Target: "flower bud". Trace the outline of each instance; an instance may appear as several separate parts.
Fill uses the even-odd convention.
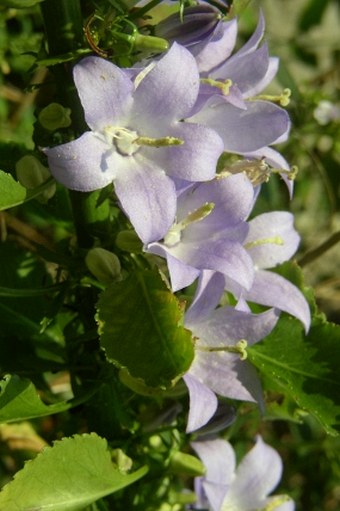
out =
[[[111,455],[112,460],[115,462],[121,472],[125,473],[129,471],[132,467],[133,463],[132,459],[123,452],[121,448],[117,448],[112,450]]]
[[[18,181],[27,189],[32,189],[36,188],[42,184],[51,177],[51,175],[48,168],[43,165],[35,156],[31,155],[25,155],[16,162],[16,173]],[[41,197],[46,200],[50,198],[54,195],[56,188],[55,183],[51,183],[51,186],[41,193]]]
[[[172,455],[170,460],[169,469],[172,473],[180,475],[196,476],[200,476],[204,475],[206,471],[205,467],[201,461],[196,457],[192,455],[178,451]]]
[[[116,238],[116,244],[118,248],[124,251],[132,253],[138,253],[142,252],[142,243],[135,232],[131,230],[126,230],[119,232]]]
[[[100,282],[104,284],[109,284],[115,281],[120,280],[121,273],[121,268],[119,260],[117,256],[113,253],[103,248],[98,247],[90,250],[87,254],[85,260],[86,265],[89,270],[98,280]]]
[[[38,116],[38,119],[41,125],[46,129],[50,131],[53,131],[58,129],[67,127],[71,125],[71,119],[70,117],[71,111],[69,108],[65,108],[58,103],[51,103],[40,112]]]
[[[180,20],[180,13],[174,13],[160,22],[155,28],[155,34],[171,42],[175,41],[185,46],[189,46],[201,42],[210,36],[215,29],[222,17],[220,11],[214,7],[208,4],[201,4],[187,8],[184,12],[183,21]]]

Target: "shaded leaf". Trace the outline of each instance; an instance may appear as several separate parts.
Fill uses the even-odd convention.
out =
[[[97,317],[101,339],[101,345],[104,349],[108,360],[121,368],[126,368],[133,377],[142,379],[145,384],[154,387],[168,387],[189,369],[194,353],[191,332],[179,325],[183,317],[178,300],[166,287],[158,272],[146,272],[135,272],[122,282],[112,285],[103,292],[99,300]]]
[[[5,486],[0,494],[0,509],[6,509],[6,511],[79,511],[99,499],[135,482],[147,472],[146,466],[131,474],[122,474],[112,462],[106,440],[93,433],[89,434],[78,435],[55,442],[53,446],[45,449],[34,459],[26,463],[23,469],[18,472],[13,480]]]
[[[297,320],[283,316],[272,333],[263,341],[252,347],[248,350],[250,360],[268,379],[279,385],[284,394],[292,398],[297,404],[301,410],[307,412],[316,417],[328,433],[335,436],[340,433],[340,375],[339,371],[340,349],[340,327],[334,324],[324,322],[320,317],[316,319],[307,336],[304,335],[303,328]]]

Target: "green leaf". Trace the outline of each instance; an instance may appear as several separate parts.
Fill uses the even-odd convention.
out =
[[[20,421],[52,414],[67,410],[72,406],[72,403],[63,401],[55,404],[47,405],[42,402],[33,383],[26,379],[22,379],[16,375],[7,375],[0,383],[0,422],[11,422]]]
[[[190,332],[178,324],[182,321],[182,313],[180,304],[174,295],[167,289],[158,272],[145,271],[132,274],[124,281],[112,285],[103,292],[99,300],[97,317],[101,339],[101,345],[104,349],[108,360],[121,368],[126,368],[134,378],[139,378],[148,386],[165,388],[170,386],[182,375],[188,370],[193,359],[194,349]]]
[[[18,182],[14,180],[12,176],[6,172],[0,171],[0,187],[1,191],[0,198],[0,211],[14,207],[22,204],[38,196],[47,189],[49,188],[54,181],[53,178],[48,179],[43,183],[37,187],[33,189],[28,190],[24,187]]]
[[[24,201],[27,193],[27,189],[18,182],[14,180],[12,176],[6,172],[0,171],[0,186],[1,190],[0,199],[0,211],[11,207],[16,204]]]
[[[274,331],[262,342],[248,349],[249,359],[268,379],[274,381],[274,386],[279,385],[284,394],[290,397],[296,402],[300,409],[316,417],[328,434],[335,436],[340,434],[340,374],[339,370],[340,354],[340,327],[330,323],[323,322],[321,318],[316,319],[307,336],[304,335],[303,329],[298,321],[283,315]]]
[[[0,495],[0,509],[8,511],[79,511],[99,499],[131,484],[146,474],[148,467],[144,467],[131,474],[122,474],[112,462],[106,440],[93,433],[89,434],[78,435],[55,442],[53,446],[45,449],[34,459],[26,463],[23,469],[18,472],[13,480],[5,486]]]

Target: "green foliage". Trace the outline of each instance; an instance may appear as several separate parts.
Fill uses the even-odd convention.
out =
[[[177,381],[179,377],[185,373],[191,364],[194,354],[194,350],[190,332],[180,325],[182,314],[180,304],[174,295],[167,289],[158,272],[145,271],[145,272],[136,271],[125,280],[109,287],[102,294],[98,303],[97,319],[99,324],[101,343],[108,359],[119,367],[126,368],[133,377],[138,378],[151,387],[168,387]]]
[[[42,402],[33,384],[29,380],[21,378],[15,375],[7,375],[0,383],[0,422],[9,422],[20,421],[61,412],[70,408],[70,403],[63,402],[47,405]]]
[[[50,178],[42,184],[35,188],[29,190],[22,186],[19,182],[15,181],[13,177],[9,174],[0,170],[0,185],[1,189],[0,202],[0,211],[4,210],[20,205],[37,197],[50,187],[53,182],[54,182],[53,178]]]
[[[133,483],[146,474],[148,468],[144,467],[130,474],[122,473],[119,468],[113,464],[106,440],[93,433],[92,434],[76,435],[72,438],[66,438],[43,450],[35,459],[28,462],[22,470],[16,474],[15,479],[4,487],[0,495],[0,508],[9,511],[31,511],[35,509],[42,511],[80,511],[100,498],[117,491]]]
[[[267,386],[270,390],[270,379],[281,388],[283,394],[290,397],[296,402],[300,409],[315,416],[329,434],[338,435],[340,431],[340,377],[338,365],[340,354],[340,326],[316,320],[307,336],[304,335],[303,330],[298,321],[288,317],[282,317],[276,328],[264,341],[249,349],[249,358],[254,364],[267,378]]]

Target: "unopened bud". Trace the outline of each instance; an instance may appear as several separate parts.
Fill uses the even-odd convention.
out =
[[[71,110],[62,106],[61,104],[57,103],[51,103],[40,112],[38,116],[38,119],[41,125],[46,129],[50,131],[54,131],[60,128],[70,127],[71,123],[71,117],[70,119]]]
[[[148,50],[157,52],[161,52],[166,51],[169,47],[168,41],[160,37],[156,37],[152,36],[144,35],[137,33],[134,39],[134,47],[138,50]]]
[[[16,162],[16,173],[18,180],[24,187],[28,189],[32,189],[36,188],[41,185],[51,177],[51,175],[48,168],[43,165],[35,156],[31,155],[26,155]],[[52,185],[41,193],[41,197],[46,200],[50,198],[54,195],[56,188],[55,182],[50,184]]]
[[[175,41],[185,46],[189,46],[200,42],[204,40],[212,34],[222,17],[221,12],[214,7],[208,4],[201,4],[184,9],[183,21],[181,21],[179,12],[171,15],[160,22],[155,28],[155,34],[171,42]]]
[[[121,274],[121,266],[118,257],[113,253],[105,249],[98,247],[89,250],[86,256],[85,262],[89,270],[98,280],[100,282],[104,284],[109,284],[118,280],[120,280]]]
[[[116,244],[118,248],[124,251],[132,253],[138,253],[142,252],[142,243],[135,232],[131,230],[126,230],[119,232],[116,238]]]
[[[170,460],[169,469],[172,473],[180,475],[197,476],[201,476],[205,474],[206,470],[204,465],[199,459],[192,455],[185,453],[177,451],[172,455]]]

